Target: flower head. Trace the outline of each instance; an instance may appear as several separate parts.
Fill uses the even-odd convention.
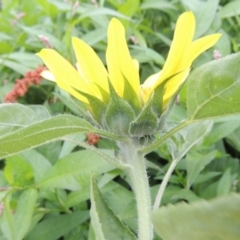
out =
[[[139,73],[139,63],[131,57],[126,41],[125,30],[120,21],[114,18],[110,21],[108,29],[108,45],[106,53],[107,70],[93,49],[80,39],[73,37],[72,42],[77,61],[76,69],[65,59],[53,49],[43,49],[38,54],[49,68],[50,72],[44,72],[42,76],[55,80],[59,87],[65,90],[81,101],[87,103],[91,107],[89,96],[91,96],[106,104],[111,100],[111,93],[113,88],[118,97],[126,100],[131,106],[133,102],[127,93],[129,90],[135,99],[135,106],[142,108],[150,101],[151,97],[159,86],[164,86],[162,93],[158,97],[161,103],[161,110],[165,109],[171,97],[174,96],[189,74],[192,63],[201,53],[215,44],[219,38],[221,34],[213,34],[193,41],[193,37],[195,32],[195,18],[192,12],[186,12],[181,15],[177,21],[172,43],[165,65],[161,71],[152,75],[140,86]]]

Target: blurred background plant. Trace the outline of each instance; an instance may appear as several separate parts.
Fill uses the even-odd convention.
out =
[[[240,1],[216,0],[170,0],[83,0],[79,1],[63,0],[2,0],[0,14],[0,102],[17,102],[33,106],[38,114],[42,116],[46,113],[38,105],[44,105],[51,114],[64,113],[78,114],[78,110],[65,93],[50,82],[40,78],[39,73],[43,69],[42,61],[34,54],[45,47],[56,49],[74,65],[75,60],[71,45],[71,36],[77,36],[92,46],[104,63],[107,40],[106,34],[109,21],[112,17],[120,18],[126,29],[131,55],[139,61],[141,80],[156,72],[163,66],[171,41],[176,20],[181,13],[187,10],[193,11],[196,17],[197,27],[195,38],[218,32],[223,34],[219,42],[210,50],[202,54],[194,63],[193,69],[213,59],[217,59],[239,51],[240,27]],[[111,142],[90,133],[86,136],[82,134],[75,135],[76,141],[58,141],[8,157],[1,162],[0,181],[0,199],[9,195],[6,206],[1,203],[0,214],[4,208],[7,213],[2,215],[1,224],[0,239],[27,239],[31,240],[76,239],[95,239],[92,229],[89,225],[89,178],[94,171],[98,177],[99,185],[108,204],[119,218],[134,231],[136,229],[134,199],[125,174],[111,166],[99,157],[78,146],[77,141],[86,142],[111,152],[117,147]],[[240,148],[240,130],[239,117],[229,117],[215,120],[212,131],[186,154],[177,166],[171,178],[164,195],[162,204],[176,203],[180,201],[193,202],[200,199],[211,199],[218,196],[240,191],[240,170],[239,166]],[[171,143],[167,142],[147,156],[149,178],[153,197],[155,195],[172,159],[171,150]],[[36,186],[39,191],[32,220],[18,218],[14,218],[15,228],[11,226],[8,213],[15,212],[20,216],[28,207],[23,200],[27,198],[21,191],[29,186]],[[183,88],[169,120],[173,122],[180,121],[186,117],[185,96],[185,88]],[[172,141],[181,145],[186,139],[180,134]],[[24,122],[28,116],[21,113],[18,115]],[[20,221],[25,221],[25,227],[20,229]],[[75,163],[74,167],[69,167],[69,161]]]

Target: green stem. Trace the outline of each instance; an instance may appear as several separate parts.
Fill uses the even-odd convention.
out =
[[[135,195],[137,207],[138,219],[138,240],[153,240],[153,228],[151,220],[151,202],[150,191],[144,156],[144,154],[138,152],[138,148],[137,140],[131,138],[128,143],[119,142],[118,145],[124,162],[130,166],[130,167],[127,171],[131,180],[131,184]]]
[[[178,162],[178,159],[174,159],[171,163],[170,167],[168,168],[167,172],[164,177],[157,194],[153,208],[153,210],[156,209],[158,209],[160,206],[162,198],[164,192],[168,182],[170,178],[172,173]]]

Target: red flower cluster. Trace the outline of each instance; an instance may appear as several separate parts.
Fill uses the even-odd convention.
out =
[[[38,68],[32,71],[28,71],[24,77],[23,79],[17,79],[12,91],[7,94],[4,99],[4,102],[7,103],[12,102],[10,103],[18,102],[18,97],[22,97],[26,94],[28,90],[31,85],[36,85],[40,84],[41,78],[40,73],[44,70],[46,70],[46,68],[42,66],[39,66]]]

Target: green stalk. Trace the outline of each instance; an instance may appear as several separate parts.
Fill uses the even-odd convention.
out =
[[[129,175],[131,182],[131,186],[135,195],[137,207],[138,219],[138,240],[153,240],[153,228],[151,218],[151,203],[150,190],[149,186],[145,160],[144,154],[139,152],[138,139],[129,139],[128,143],[119,142],[118,145],[124,162],[130,166],[127,171]]]
[[[167,172],[164,177],[157,194],[156,199],[154,204],[153,209],[154,210],[158,209],[160,206],[163,195],[166,187],[173,171],[174,171],[174,169],[179,161],[177,160],[179,159],[176,159],[172,161],[170,166],[167,171]]]

